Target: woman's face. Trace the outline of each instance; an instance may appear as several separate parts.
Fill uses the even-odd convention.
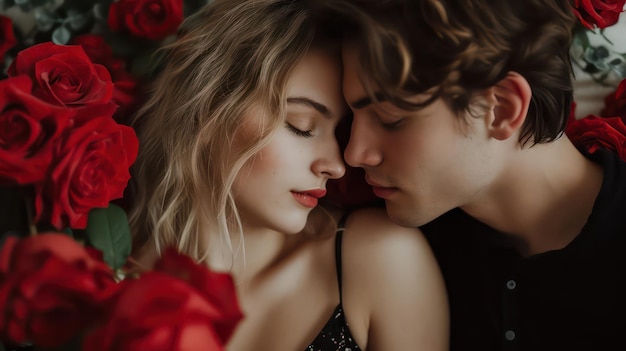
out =
[[[341,92],[341,62],[339,56],[320,50],[312,50],[298,63],[289,79],[286,92],[287,100],[287,114],[286,123],[275,132],[269,143],[252,159],[247,163],[237,176],[234,186],[235,200],[245,229],[270,229],[285,233],[297,233],[304,228],[309,213],[317,204],[317,199],[325,194],[327,179],[341,178],[345,172],[345,167],[334,132],[339,120],[346,114],[347,108]],[[252,115],[248,118],[256,118]]]

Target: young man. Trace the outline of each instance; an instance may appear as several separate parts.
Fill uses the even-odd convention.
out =
[[[591,155],[580,153],[563,133],[572,100],[569,51],[575,17],[567,0],[330,0],[321,4],[320,18],[328,29],[339,30],[343,40],[343,93],[354,114],[350,139],[344,156],[350,165],[363,168],[375,194],[385,200],[388,215],[400,225],[420,227],[427,235],[446,279],[451,309],[451,350],[607,350],[626,349],[626,170],[626,164],[614,154],[601,150]]]

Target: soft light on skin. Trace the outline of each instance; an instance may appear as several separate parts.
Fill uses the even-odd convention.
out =
[[[345,172],[345,167],[334,132],[340,118],[345,115],[346,109],[341,93],[341,68],[339,59],[322,50],[312,50],[296,66],[289,81],[286,92],[287,100],[287,119],[285,125],[275,131],[271,140],[242,170],[236,179],[234,189],[236,200],[244,227],[244,233],[257,230],[271,230],[282,233],[298,233],[304,228],[309,214],[315,204],[315,199],[323,195],[321,190],[325,190],[327,180],[340,178]],[[248,117],[252,126],[259,114],[251,114]]]
[[[503,166],[504,149],[502,143],[490,137],[487,125],[489,119],[467,117],[467,124],[459,117],[440,99],[423,109],[416,111],[404,111],[387,102],[375,104],[370,101],[361,82],[359,56],[355,50],[346,45],[342,52],[344,69],[343,82],[344,95],[354,114],[350,140],[344,155],[347,163],[355,167],[361,167],[365,170],[368,183],[375,186],[374,190],[385,199],[387,212],[394,221],[404,226],[420,226],[453,208],[472,202],[498,174]],[[505,141],[511,144],[517,141]]]

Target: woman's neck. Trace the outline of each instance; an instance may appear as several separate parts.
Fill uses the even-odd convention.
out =
[[[234,234],[232,238],[232,254],[230,254],[230,250],[225,243],[221,243],[217,237],[209,246],[209,252],[207,262],[210,268],[215,270],[228,272],[233,275],[235,282],[239,284],[246,284],[253,281],[264,272],[277,264],[297,246],[302,240],[301,235],[289,235],[268,229],[249,228],[243,227],[243,237]]]

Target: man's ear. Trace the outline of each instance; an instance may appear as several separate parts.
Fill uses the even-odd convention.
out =
[[[503,140],[507,139],[516,133],[522,126],[526,118],[532,95],[532,91],[528,82],[523,76],[516,72],[509,72],[507,76],[490,89],[492,96],[496,101],[492,117],[488,129],[490,136],[498,140]]]

